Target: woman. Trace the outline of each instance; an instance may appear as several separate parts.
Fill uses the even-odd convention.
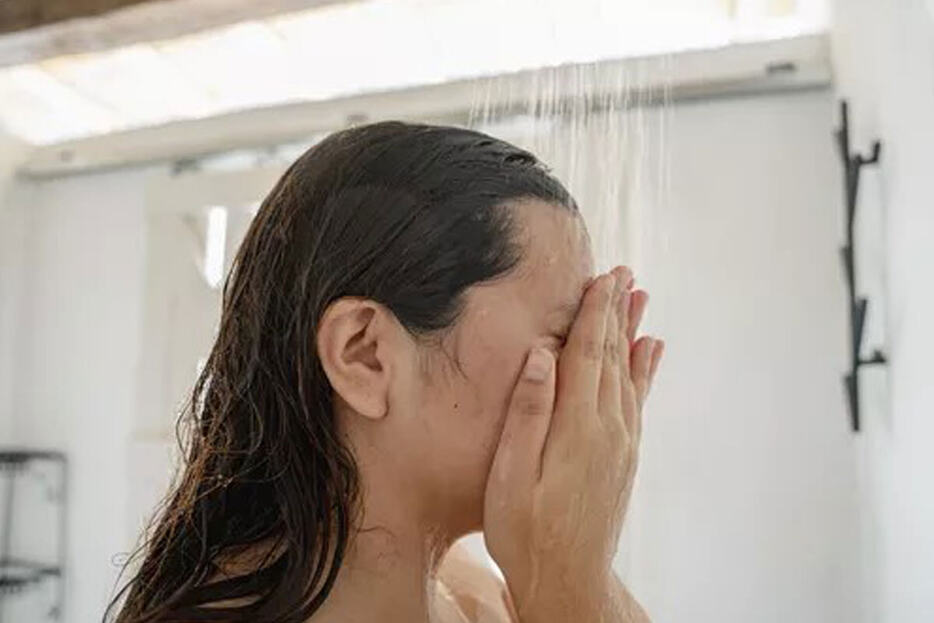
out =
[[[219,334],[187,407],[187,460],[143,549],[138,571],[108,610],[119,621],[433,622],[490,621],[635,621],[647,618],[613,574],[611,564],[635,471],[641,408],[662,354],[662,341],[634,337],[647,300],[623,266],[595,278],[587,233],[573,198],[530,153],[481,133],[452,127],[383,122],[337,132],[307,151],[288,169],[265,199],[239,250],[225,285]],[[506,577],[504,584],[451,543],[481,528],[489,551]]]

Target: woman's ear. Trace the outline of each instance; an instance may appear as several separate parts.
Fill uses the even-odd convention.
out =
[[[317,330],[316,342],[318,354],[324,370],[335,392],[356,412],[368,418],[377,419],[385,416],[388,410],[392,366],[390,361],[393,339],[389,332],[397,330],[391,314],[383,307],[371,300],[359,298],[345,297],[331,303],[323,314]]]

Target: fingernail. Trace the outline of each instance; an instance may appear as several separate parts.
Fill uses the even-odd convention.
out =
[[[524,377],[528,380],[538,382],[544,381],[550,373],[553,359],[550,353],[546,350],[537,346],[531,350],[528,356],[524,371]]]

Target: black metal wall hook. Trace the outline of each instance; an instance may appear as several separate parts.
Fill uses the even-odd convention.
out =
[[[881,142],[874,141],[871,153],[868,157],[851,152],[848,104],[844,99],[841,103],[841,125],[836,132],[836,136],[844,166],[844,182],[846,217],[846,242],[841,251],[848,288],[851,337],[851,363],[849,373],[845,375],[844,381],[850,412],[852,429],[858,433],[860,428],[859,369],[866,365],[886,364],[887,359],[881,350],[875,349],[871,357],[865,359],[861,357],[861,351],[865,320],[869,301],[864,297],[858,297],[856,293],[856,269],[854,255],[854,224],[858,198],[858,192],[862,166],[879,164],[881,153]]]

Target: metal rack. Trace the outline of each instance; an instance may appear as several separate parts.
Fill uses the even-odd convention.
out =
[[[859,369],[868,365],[882,365],[888,362],[885,354],[879,349],[875,349],[869,358],[863,358],[861,354],[865,321],[869,300],[856,294],[856,266],[854,254],[854,227],[858,198],[858,193],[862,168],[866,166],[879,164],[881,154],[881,142],[874,141],[870,155],[866,156],[851,151],[849,112],[848,104],[845,100],[841,102],[841,124],[835,133],[844,167],[844,190],[846,214],[846,244],[840,249],[848,288],[851,342],[850,355],[850,369],[843,379],[850,412],[852,431],[859,432],[861,423],[860,414]]]
[[[57,582],[53,603],[44,615],[46,619],[58,620],[62,619],[64,604],[64,567],[66,547],[66,509],[67,461],[63,452],[17,449],[0,449],[0,476],[5,483],[2,505],[2,531],[0,535],[0,621],[3,620],[4,600],[10,596],[20,594],[49,580]],[[57,537],[55,560],[47,561],[11,555],[16,519],[15,509],[17,482],[46,487],[46,498],[57,513],[57,535],[49,535],[49,539]],[[50,481],[42,471],[33,468],[41,463],[51,463],[53,477]]]

